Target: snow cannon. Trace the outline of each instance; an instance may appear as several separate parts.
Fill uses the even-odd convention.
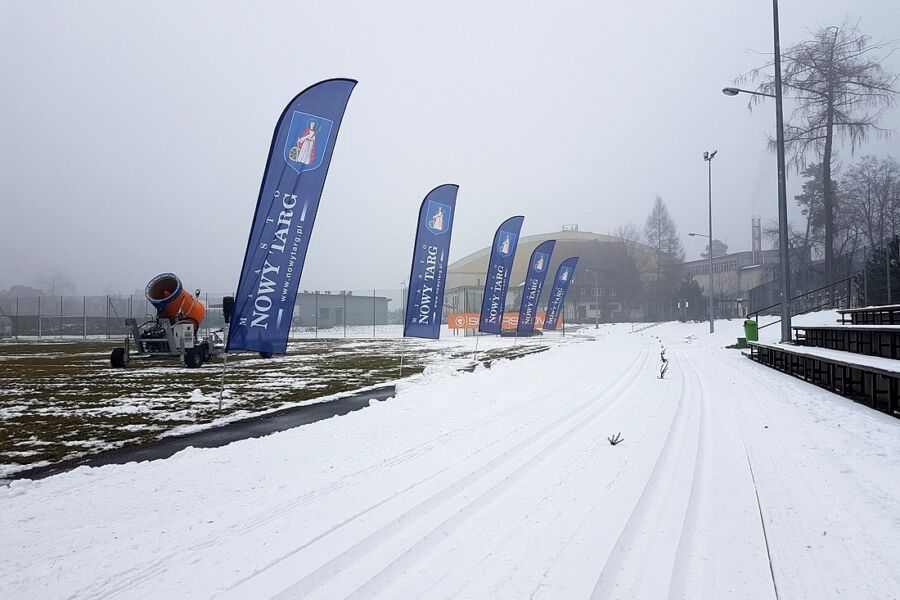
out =
[[[146,298],[157,310],[156,317],[139,324],[135,318],[125,318],[125,324],[131,333],[124,339],[124,346],[113,348],[110,357],[110,363],[113,368],[125,368],[133,360],[146,359],[178,360],[184,367],[197,368],[212,357],[225,353],[225,341],[219,334],[227,334],[224,328],[213,331],[207,326],[205,334],[200,332],[200,326],[206,315],[206,307],[198,299],[200,291],[192,294],[185,290],[181,280],[173,273],[163,273],[153,278],[147,285],[145,291]]]
[[[148,284],[145,291],[147,299],[158,310],[158,317],[167,319],[172,323],[185,320],[192,322],[197,330],[204,319],[206,310],[204,305],[194,296],[185,290],[180,279],[174,273],[163,273],[153,278]]]

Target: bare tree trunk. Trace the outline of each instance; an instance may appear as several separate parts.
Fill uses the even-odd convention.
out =
[[[834,229],[834,192],[831,174],[832,170],[833,142],[833,108],[829,106],[827,121],[826,137],[823,158],[823,189],[825,240],[825,268],[827,280],[832,280],[834,273],[834,249],[833,245]]]
[[[840,29],[835,26],[830,48],[830,59],[826,77],[828,84],[825,140],[823,162],[823,186],[825,221],[825,268],[827,281],[831,282],[834,278],[834,249],[833,245],[834,229],[834,191],[831,177],[832,169],[834,121],[835,105],[834,107],[835,91],[834,54]]]

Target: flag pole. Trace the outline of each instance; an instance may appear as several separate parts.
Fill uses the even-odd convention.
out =
[[[222,410],[224,389],[225,385],[226,370],[227,362],[227,352],[222,352],[223,360],[223,367],[219,397],[218,410],[220,413]]]

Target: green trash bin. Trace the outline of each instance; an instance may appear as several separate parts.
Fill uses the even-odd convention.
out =
[[[747,341],[758,341],[758,323],[754,320],[748,319],[744,321],[744,326],[745,336]]]

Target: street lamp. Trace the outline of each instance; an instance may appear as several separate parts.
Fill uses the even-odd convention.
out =
[[[781,283],[781,342],[788,342],[792,341],[790,304],[791,300],[788,238],[785,153],[782,80],[778,4],[777,0],[773,0],[774,50],[775,94],[769,94],[728,87],[721,90],[725,95],[732,96],[743,93],[775,98],[776,110],[776,119],[778,186],[779,245],[779,252]]]
[[[689,233],[688,235],[692,237],[704,237],[709,240],[709,299],[706,305],[706,307],[709,313],[709,332],[712,333],[716,330],[715,321],[713,317],[713,291],[715,288],[713,287],[712,270],[712,217],[709,218],[709,235],[705,235],[701,233]],[[712,209],[712,204],[710,201],[710,209]],[[712,210],[710,210],[710,215],[712,214]]]
[[[589,272],[594,276],[595,282],[594,294],[595,296],[595,329],[599,329],[599,283],[598,276],[597,272],[590,269],[585,269],[585,272]]]
[[[712,152],[704,152],[704,159],[708,164],[708,193],[709,227],[708,231],[709,245],[710,293],[708,307],[709,316],[710,334],[714,333],[714,305],[713,298],[714,294],[713,277],[713,245],[712,222],[712,207],[711,184],[711,169],[712,161],[717,153],[717,149]]]
[[[727,96],[736,96],[740,93],[743,93],[768,97],[775,98],[776,96],[772,94],[761,92],[752,91],[739,88],[731,87],[726,87],[722,89],[722,93]]]

